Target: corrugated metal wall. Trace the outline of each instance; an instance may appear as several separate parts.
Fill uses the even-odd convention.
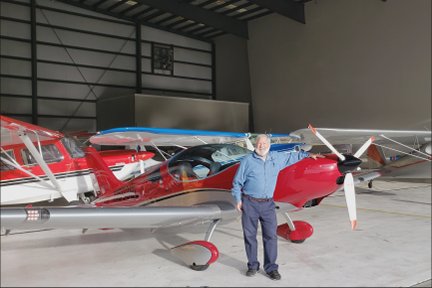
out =
[[[214,98],[213,49],[212,44],[106,16],[101,14],[54,1],[44,0],[2,0],[0,21],[1,27],[0,39],[1,43],[0,57],[1,63],[0,81],[1,113],[16,118],[60,131],[96,130],[96,101],[104,97],[143,92],[148,94],[177,96],[208,99]]]

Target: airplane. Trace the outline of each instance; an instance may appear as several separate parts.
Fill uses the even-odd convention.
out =
[[[1,224],[4,229],[50,228],[58,229],[83,228],[87,229],[100,228],[156,228],[195,224],[208,224],[204,239],[186,242],[171,248],[171,252],[178,257],[191,269],[199,271],[205,270],[218,259],[219,252],[215,244],[210,241],[217,225],[236,219],[239,215],[235,208],[235,203],[231,193],[232,181],[242,158],[252,151],[248,149],[232,143],[213,143],[196,145],[191,142],[192,146],[179,152],[165,161],[152,167],[140,175],[128,181],[121,181],[116,178],[93,147],[87,147],[85,151],[89,165],[93,169],[98,185],[96,199],[89,204],[64,207],[1,207]],[[295,243],[302,243],[314,233],[312,225],[304,221],[293,221],[288,213],[319,205],[323,199],[336,192],[341,191],[345,193],[351,229],[356,229],[357,223],[354,185],[361,182],[369,181],[393,171],[385,166],[378,170],[362,172],[357,169],[362,162],[359,157],[377,140],[374,136],[368,138],[353,155],[340,153],[322,135],[321,130],[310,126],[308,130],[333,152],[316,159],[306,158],[282,170],[279,174],[274,196],[278,212],[285,216],[286,222],[278,226],[277,232],[280,237]],[[141,141],[166,143],[171,140],[169,136],[138,127],[100,133],[90,138],[91,143],[100,145],[114,142],[135,145]],[[426,146],[422,161],[430,164],[430,132],[420,131],[412,131],[413,136],[418,137]],[[233,133],[224,134],[220,132],[206,135],[208,139],[226,137],[244,137]],[[293,137],[306,139],[305,133],[301,129],[292,133]],[[370,131],[363,131],[352,137],[357,141]],[[412,167],[418,164],[419,158],[413,156]],[[191,133],[190,138],[196,139],[195,134]]]
[[[333,144],[345,145],[348,138],[352,147],[358,147],[366,137],[372,136],[376,140],[368,147],[366,155],[368,157],[361,160],[365,163],[361,167],[371,171],[375,170],[379,175],[380,179],[385,180],[400,180],[409,179],[410,181],[423,180],[431,181],[431,167],[430,160],[432,147],[431,142],[431,131],[393,130],[353,129],[317,128],[316,130],[326,139]],[[300,129],[291,133],[296,137],[297,141],[304,141],[314,147],[313,151],[318,151],[321,149],[316,149],[317,145],[321,144],[319,138],[314,135],[311,129]],[[368,187],[372,188],[372,179],[368,183]]]
[[[70,202],[81,200],[86,202],[95,197],[93,190],[93,184],[90,171],[84,153],[75,139],[56,131],[51,130],[2,115],[0,115],[1,129],[0,180],[1,196],[1,205],[11,205],[26,204],[44,201],[52,201],[63,198]],[[154,154],[150,152],[129,150],[107,150],[99,152],[104,161],[119,179],[125,179],[135,171],[140,171],[140,162],[150,159]]]

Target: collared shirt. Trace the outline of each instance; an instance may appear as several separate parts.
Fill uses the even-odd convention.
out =
[[[242,159],[233,181],[233,187],[231,191],[233,196],[237,202],[241,202],[241,194],[243,193],[255,198],[272,198],[276,184],[279,171],[286,167],[295,163],[309,156],[309,153],[304,151],[287,153],[285,152],[270,151],[265,160],[259,156],[256,152],[249,154]]]

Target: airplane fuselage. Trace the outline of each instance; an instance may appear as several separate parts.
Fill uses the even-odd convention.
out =
[[[213,175],[199,179],[179,179],[175,174],[170,172],[169,163],[165,162],[151,173],[146,174],[133,179],[126,184],[111,193],[100,196],[95,204],[101,206],[186,206],[210,203],[225,203],[233,207],[235,203],[231,194],[232,182],[239,165],[237,162]],[[338,180],[342,175],[338,169],[338,161],[329,155],[329,158],[320,158],[315,160],[307,158],[282,170],[279,174],[274,196],[274,201],[288,203],[296,208],[300,208],[308,201],[325,197],[342,187]]]
[[[62,197],[61,193],[51,182],[41,167],[33,158],[24,144],[15,144],[13,145],[3,146],[2,159],[16,162],[15,166],[9,165],[2,161],[0,174],[1,178],[0,184],[1,192],[1,205],[11,205],[32,203],[44,201],[50,201]],[[71,149],[66,147],[64,140],[60,139],[42,141],[40,147],[44,159],[60,185],[63,192],[70,191],[77,194],[91,193],[94,189],[92,177],[92,171],[88,166],[84,153],[76,146]],[[126,176],[124,172],[132,165],[137,166],[139,159],[149,159],[148,152],[138,152],[130,150],[119,150],[115,151],[106,151],[100,152],[105,162],[118,178]],[[36,148],[40,146],[35,143]]]

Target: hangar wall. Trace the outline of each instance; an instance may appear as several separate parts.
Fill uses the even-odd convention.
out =
[[[250,89],[249,66],[247,48],[248,43],[245,39],[231,35],[223,35],[215,38],[216,62],[216,98],[219,100],[225,100],[234,101],[249,102],[251,90]]]
[[[274,14],[249,22],[250,37],[248,47],[255,130],[281,133],[307,127],[308,123],[323,127],[394,129],[430,129],[431,108],[431,0],[391,0],[387,1],[369,0],[318,0],[305,3],[306,24],[301,24],[287,18]]]
[[[216,80],[216,99],[219,100],[235,101],[251,103],[251,95],[247,43],[245,39],[231,35],[222,35],[214,39],[215,44]],[[251,104],[249,106],[249,126],[247,130],[253,132],[254,130],[252,108]]]
[[[215,97],[214,86],[214,53],[212,43],[198,40],[136,24],[56,1],[44,0],[6,0],[0,2],[0,37],[1,45],[0,58],[1,62],[0,89],[1,113],[22,120],[60,131],[96,130],[96,101],[105,97],[134,93],[151,93],[157,95],[173,95],[194,98],[211,99]],[[153,57],[157,48],[172,50],[172,66],[168,69],[158,69],[154,64]]]

